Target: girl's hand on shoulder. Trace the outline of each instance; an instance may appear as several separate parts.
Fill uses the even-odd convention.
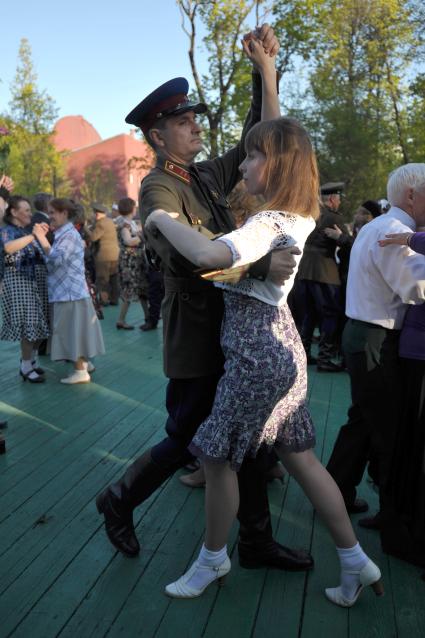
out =
[[[406,233],[401,233],[387,234],[383,240],[378,240],[379,245],[382,247],[393,244],[398,245],[403,245],[410,246],[410,240],[414,233],[410,232]]]

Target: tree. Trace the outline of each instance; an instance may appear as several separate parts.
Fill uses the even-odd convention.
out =
[[[237,141],[250,104],[250,87],[251,65],[242,52],[241,41],[243,34],[251,30],[254,25],[263,23],[267,16],[273,24],[281,43],[281,48],[278,59],[278,69],[281,75],[289,71],[296,56],[300,55],[307,59],[310,54],[309,44],[315,37],[319,12],[323,0],[294,0],[290,2],[258,0],[177,0],[182,18],[182,27],[189,40],[188,54],[196,90],[196,99],[207,104],[208,140],[210,156],[215,156]],[[208,61],[208,72],[201,74],[196,59],[196,53],[199,47],[198,36],[198,28],[200,24],[205,32],[202,42]]]
[[[115,194],[117,183],[116,174],[112,168],[105,166],[100,160],[96,160],[89,164],[85,169],[83,182],[79,190],[81,199],[83,204],[89,207],[93,201],[101,202],[106,205],[111,206],[115,198]]]
[[[10,113],[2,118],[4,125],[11,131],[8,140],[9,151],[5,169],[13,177],[15,184],[15,191],[29,196],[40,190],[56,191],[56,187],[60,182],[63,187],[61,195],[66,191],[65,167],[61,154],[56,151],[51,137],[57,112],[53,99],[44,92],[40,92],[36,85],[37,78],[31,58],[31,50],[28,40],[22,38],[18,56],[18,65],[11,91]]]
[[[348,183],[348,195],[352,203],[383,195],[388,172],[399,164],[410,161],[408,110],[410,99],[409,88],[404,79],[412,70],[418,42],[415,27],[416,18],[411,5],[401,0],[328,0],[323,5],[322,37],[317,50],[317,62],[311,80],[313,99],[310,110],[310,126],[315,132],[323,181],[342,178]]]

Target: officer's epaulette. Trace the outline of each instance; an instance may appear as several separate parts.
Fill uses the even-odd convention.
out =
[[[189,172],[182,167],[168,160],[166,160],[163,168],[167,173],[171,174],[181,180],[187,184],[191,184],[191,178]]]

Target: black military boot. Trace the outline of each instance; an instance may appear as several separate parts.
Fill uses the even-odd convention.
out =
[[[320,337],[319,345],[319,349],[317,361],[317,370],[320,372],[342,372],[344,369],[344,367],[333,362],[332,359],[335,353],[335,348],[332,336],[323,333]]]
[[[245,568],[273,567],[286,570],[297,571],[305,571],[313,568],[314,562],[310,554],[303,550],[296,550],[288,548],[275,541],[273,537],[267,491],[266,471],[267,467],[267,453],[266,449],[260,449],[255,459],[246,458],[238,474],[240,494],[240,504],[238,515],[240,525],[238,549],[240,565]]]
[[[174,472],[174,468],[163,469],[151,459],[151,450],[147,450],[144,454],[137,458],[119,481],[108,486],[96,499],[96,505],[99,513],[104,515],[105,521],[105,531],[110,541],[120,552],[129,557],[136,557],[140,550],[140,546],[136,536],[133,521],[133,509],[145,500]]]

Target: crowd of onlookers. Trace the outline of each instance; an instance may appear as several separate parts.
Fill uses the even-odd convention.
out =
[[[90,382],[90,374],[94,369],[92,358],[105,352],[99,319],[103,318],[103,306],[121,304],[116,324],[117,329],[135,329],[125,321],[131,301],[140,301],[144,314],[143,330],[156,329],[159,319],[161,298],[163,294],[161,277],[155,277],[155,289],[152,295],[148,272],[153,269],[147,259],[141,228],[135,220],[136,204],[131,198],[123,198],[117,203],[114,219],[105,205],[92,203],[92,217],[88,219],[81,204],[66,198],[56,198],[46,193],[37,193],[31,201],[26,197],[13,194],[13,180],[3,175],[0,184],[0,246],[2,327],[0,333],[0,340],[20,341],[21,353],[19,373],[23,380],[37,384],[45,381],[45,374],[38,361],[39,351],[45,352],[46,342],[52,359],[73,362],[73,371],[60,382],[67,384]]]

